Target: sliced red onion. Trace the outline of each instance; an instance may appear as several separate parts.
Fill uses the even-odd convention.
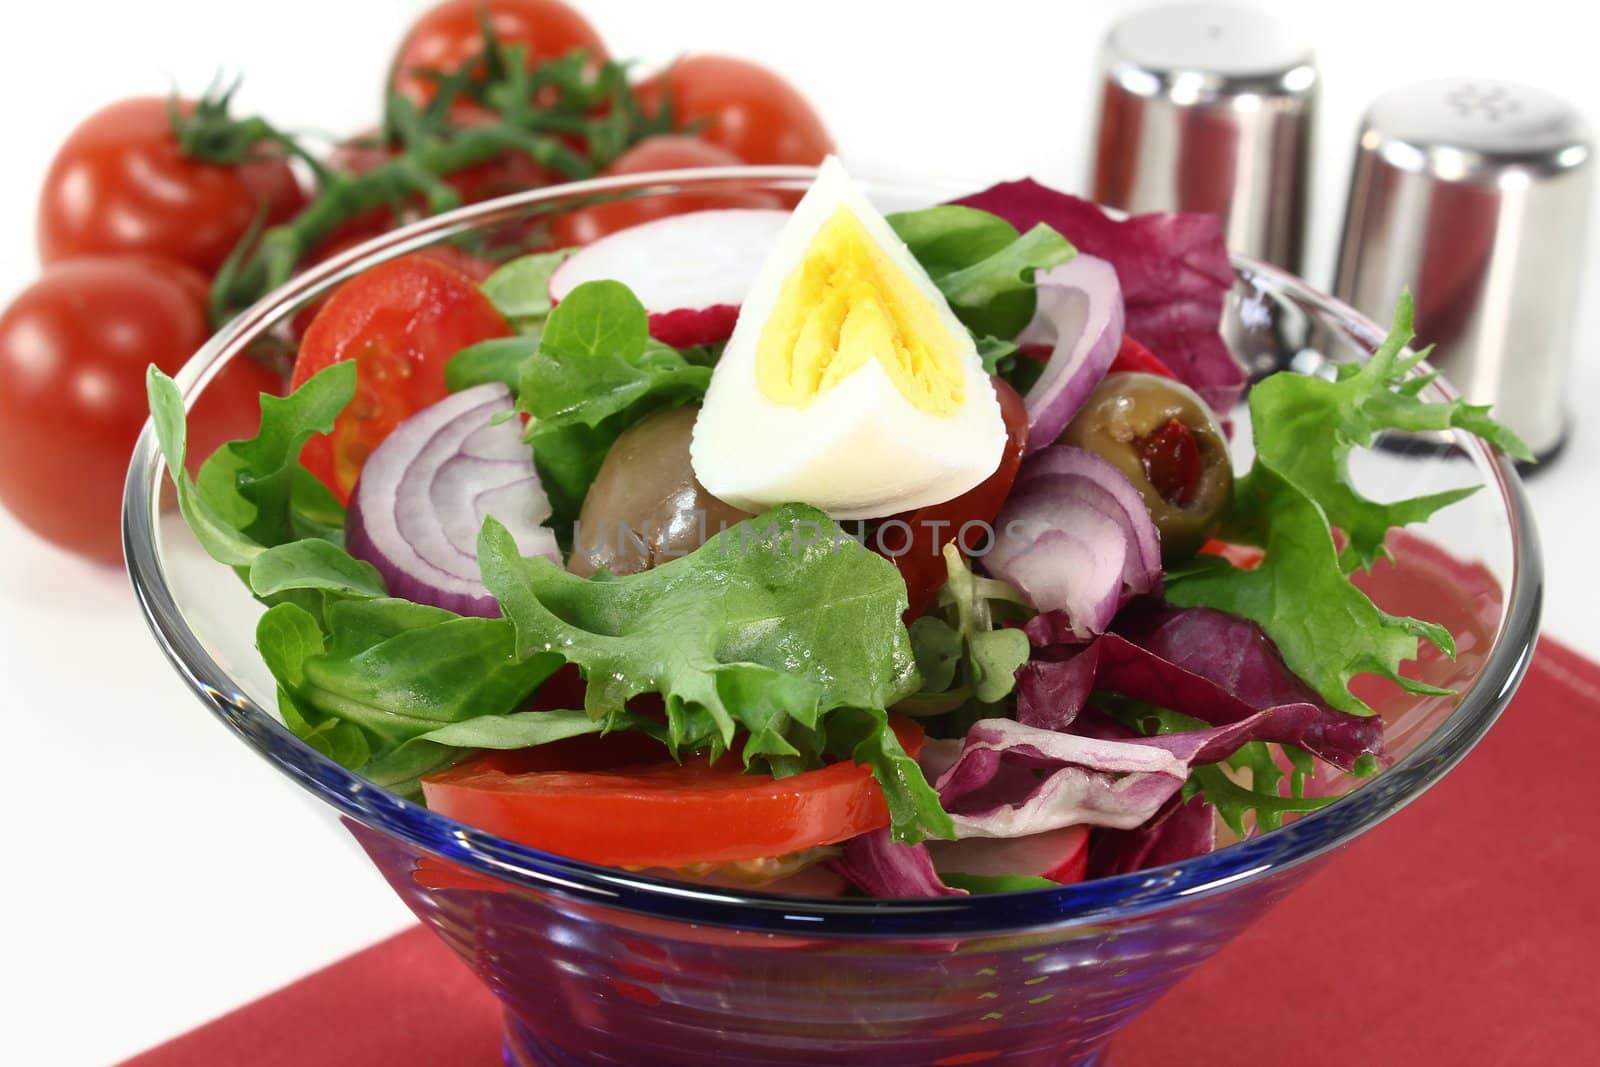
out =
[[[1123,575],[1129,546],[1119,521],[1073,490],[1079,480],[1052,476],[1038,479],[1014,491],[998,517],[995,544],[983,562],[990,573],[1014,585],[1039,612],[1062,611],[1076,634],[1103,633],[1123,601]]]
[[[544,555],[559,563],[561,558],[553,532],[542,524],[552,511],[539,480],[530,448],[523,442],[509,389],[502,383],[488,383],[455,394],[419,412],[395,429],[369,457],[355,488],[347,518],[346,541],[350,553],[379,569],[391,594],[472,616],[497,617],[500,607],[480,580],[475,545],[483,520],[491,514],[507,526],[524,556]]]
[[[1086,451],[1058,445],[1025,460],[1011,494],[997,518],[994,546],[983,562],[988,572],[1015,585],[1034,607],[1081,639],[1105,632],[1120,607],[1134,596],[1155,591],[1161,583],[1159,536],[1139,494],[1113,464]]]
[[[1124,581],[1132,594],[1150,593],[1159,587],[1162,574],[1161,550],[1159,532],[1140,493],[1117,467],[1105,458],[1085,449],[1061,445],[1043,449],[1029,458],[1018,472],[1018,485],[1034,477],[1053,476],[1077,477],[1094,484],[1099,507],[1117,518],[1131,546],[1124,572]],[[1115,508],[1106,506],[1107,499],[1115,502]]]
[[[605,279],[626,283],[648,311],[652,337],[676,347],[722,342],[731,335],[738,311],[762,264],[767,260],[791,214],[775,209],[721,209],[687,213],[644,223],[617,232],[589,244],[560,264],[551,276],[548,289],[554,304],[584,282]]]
[[[1080,253],[1069,261],[1035,276],[1037,307],[1034,319],[1018,338],[1019,343],[1051,345],[1051,355],[1040,378],[1024,397],[1029,417],[1028,453],[1037,451],[1054,443],[1107,371],[1120,346],[1124,327],[1124,309],[1116,272],[1107,261]]]

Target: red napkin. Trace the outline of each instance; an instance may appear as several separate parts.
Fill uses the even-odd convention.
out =
[[[1291,1063],[1304,1067],[1378,1063],[1459,1067],[1586,1062],[1600,1051],[1600,1012],[1594,1011],[1600,969],[1600,836],[1592,787],[1600,757],[1600,667],[1546,638],[1514,703],[1476,751],[1429,793],[1366,836],[1132,1024],[1113,1046],[1112,1063],[1137,1067]],[[128,1062],[127,1067],[466,1067],[499,1064],[498,1012],[492,999],[443,944],[419,928],[375,946]]]

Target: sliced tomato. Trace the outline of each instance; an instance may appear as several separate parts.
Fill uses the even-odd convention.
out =
[[[1107,371],[1108,374],[1114,373],[1133,372],[1154,374],[1176,380],[1177,376],[1167,365],[1137,340],[1125,334],[1122,339],[1119,349]]]
[[[1003,378],[991,378],[994,385],[1007,431],[1007,441],[998,467],[984,482],[956,498],[895,516],[910,528],[908,536],[900,526],[886,527],[871,543],[893,559],[907,585],[908,597],[907,622],[923,613],[948,576],[942,546],[960,537],[962,550],[970,554],[988,550],[989,525],[1000,510],[1012,486],[1021,463],[1028,430],[1027,412],[1021,396]]]
[[[740,758],[731,753],[714,763],[700,756],[673,762],[625,765],[606,770],[519,770],[519,760],[545,760],[536,748],[525,753],[489,753],[423,779],[423,791],[430,809],[523,844],[584,861],[615,866],[676,868],[701,863],[723,863],[777,856],[841,841],[889,824],[887,804],[868,767],[848,760],[781,779],[744,772]],[[913,755],[922,747],[922,729],[908,720],[897,720],[894,727],[903,747]]]
[[[337,290],[307,328],[293,372],[291,386],[297,388],[317,372],[338,361],[353,359],[358,363],[356,394],[329,434],[312,437],[302,454],[302,462],[344,501],[348,499],[368,455],[402,420],[445,397],[444,368],[450,357],[469,344],[512,334],[502,316],[473,280],[433,256],[419,253],[384,263],[352,279]]]
[[[1244,570],[1255,570],[1264,558],[1264,550],[1253,546],[1238,545],[1210,539],[1199,550],[1201,554],[1217,556],[1226,560],[1234,566]]]

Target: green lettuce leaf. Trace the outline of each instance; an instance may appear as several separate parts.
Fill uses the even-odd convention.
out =
[[[537,332],[552,309],[549,293],[549,282],[556,268],[574,253],[575,249],[563,249],[558,251],[521,256],[504,264],[482,283],[482,289],[505,317],[522,333]]]
[[[307,538],[266,549],[251,562],[246,580],[255,596],[266,598],[294,589],[316,589],[356,598],[374,598],[387,596],[382,576],[371,564],[353,558],[341,548],[321,539]]]
[[[627,287],[615,281],[595,281],[579,286],[551,313],[536,354],[521,368],[520,389],[523,409],[536,419],[535,433],[573,425],[598,426],[611,416],[636,409],[643,403],[682,403],[702,396],[710,377],[710,368],[690,364],[675,350],[650,339],[646,311]]]
[[[1071,243],[1043,223],[1022,235],[1006,221],[981,210],[955,205],[945,205],[890,215],[888,221],[946,297],[958,318],[978,337],[1013,338],[1029,323],[1035,311],[1034,271],[1056,266],[1077,254]]]
[[[913,651],[923,683],[919,692],[893,708],[903,714],[926,716],[963,709],[966,720],[1009,714],[997,705],[1014,690],[1016,671],[1031,657],[1030,641],[1021,629],[1002,625],[1006,620],[1019,621],[1033,613],[1017,591],[1005,582],[975,575],[953,542],[942,549],[948,576],[934,609],[910,624]]]
[[[480,569],[515,632],[515,654],[524,658],[552,654],[577,665],[588,681],[585,710],[596,719],[614,715],[639,693],[660,693],[666,710],[669,745],[719,755],[731,746],[737,729],[748,730],[745,763],[782,774],[817,765],[823,752],[847,752],[872,765],[889,801],[896,834],[905,841],[952,831],[937,798],[889,728],[885,708],[918,688],[910,642],[900,616],[906,606],[905,587],[893,565],[842,534],[823,513],[801,505],[788,505],[740,524],[688,555],[642,573],[586,582],[543,559],[522,559],[505,527],[489,519],[478,544]]]
[[[224,444],[201,466],[197,479],[187,476],[185,465],[187,445],[182,398],[173,380],[152,366],[147,375],[147,388],[154,422],[183,513],[201,546],[215,559],[235,568],[254,594],[268,604],[292,601],[319,619],[328,604],[341,599],[385,597],[384,581],[373,567],[350,556],[343,546],[344,508],[333,494],[298,462],[298,453],[311,433],[327,431],[354,393],[355,363],[340,362],[314,376],[288,397],[261,396],[261,423],[256,437]]]
[[[1382,611],[1348,580],[1349,571],[1382,555],[1384,536],[1393,525],[1421,520],[1473,490],[1443,493],[1394,503],[1377,503],[1361,495],[1349,479],[1348,461],[1354,447],[1365,447],[1381,430],[1466,428],[1521,456],[1526,450],[1513,434],[1488,419],[1485,410],[1459,402],[1429,403],[1417,398],[1425,378],[1408,377],[1420,357],[1399,356],[1410,337],[1412,306],[1409,295],[1402,297],[1391,334],[1366,368],[1343,372],[1337,382],[1278,373],[1258,384],[1249,395],[1256,456],[1252,469],[1238,481],[1223,531],[1224,538],[1263,547],[1266,555],[1256,570],[1241,570],[1210,556],[1166,575],[1166,596],[1174,605],[1212,607],[1253,619],[1271,636],[1289,667],[1333,706],[1359,715],[1373,712],[1348,690],[1351,678],[1367,672],[1391,679],[1410,692],[1436,694],[1447,692],[1400,675],[1400,664],[1416,657],[1419,638],[1454,656],[1454,640],[1444,627]],[[1347,544],[1342,553],[1333,532],[1343,530]]]
[[[531,416],[530,437],[556,523],[573,520],[610,446],[624,430],[654,410],[698,401],[704,394],[712,373],[710,367],[692,363],[678,352],[649,338],[647,312],[625,285],[611,281],[595,281],[576,287],[549,316],[537,347],[521,364],[518,383],[519,407]]]
[[[1220,763],[1192,766],[1182,794],[1186,800],[1200,793],[1238,836],[1245,837],[1253,830],[1263,832],[1281,827],[1285,814],[1310,812],[1327,805],[1343,794],[1305,796],[1304,783],[1315,767],[1315,756],[1296,746],[1254,741],[1242,746],[1224,762],[1234,773],[1230,775]],[[1097,694],[1095,706],[1141,734],[1158,735],[1206,729],[1212,724],[1161,707],[1108,694]],[[1286,775],[1279,763],[1279,753],[1289,761],[1291,771]],[[1371,771],[1358,762],[1357,777]],[[1287,778],[1287,795],[1283,787]]]
[[[977,894],[988,894],[1020,892],[1044,889],[1059,889],[1064,884],[1037,876],[1021,875],[1004,875],[998,876],[970,875],[957,872],[941,872],[940,878],[949,886]]]
[[[507,386],[515,394],[520,385],[522,365],[537,348],[537,338],[513,337],[491,339],[468,346],[451,357],[445,368],[445,386],[453,393],[491,382],[498,382]]]
[[[521,747],[622,725],[623,715],[606,720],[580,715],[589,726],[580,726],[569,712],[550,720],[533,718],[546,713],[519,710],[563,660],[550,654],[521,658],[513,655],[514,631],[504,619],[465,618],[441,609],[388,598],[334,602],[326,613],[326,632],[315,616],[294,602],[278,603],[257,622],[257,646],[278,683],[280,710],[289,729],[333,758],[385,786],[411,792],[419,775],[452,763],[470,750],[485,747]]]
[[[1427,402],[1417,396],[1433,376],[1410,376],[1414,367],[1429,354],[1428,348],[1411,356],[1401,355],[1412,338],[1414,307],[1409,292],[1401,297],[1389,335],[1367,363],[1341,365],[1337,382],[1299,374],[1276,374],[1259,383],[1249,395],[1257,460],[1255,468],[1240,481],[1240,500],[1254,501],[1256,477],[1280,479],[1317,504],[1347,541],[1343,562],[1347,570],[1370,566],[1385,554],[1384,539],[1391,528],[1425,521],[1439,509],[1474,493],[1475,486],[1383,504],[1364,496],[1352,482],[1348,462],[1355,447],[1369,447],[1382,430],[1435,431],[1457,428],[1476,434],[1519,459],[1533,460],[1526,446],[1513,432],[1489,418],[1489,408],[1461,401]],[[1246,532],[1260,529],[1261,506],[1274,495],[1270,488],[1250,514],[1238,516],[1234,522]]]

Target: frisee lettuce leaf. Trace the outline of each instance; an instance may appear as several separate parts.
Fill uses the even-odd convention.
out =
[[[1533,460],[1525,444],[1510,430],[1489,418],[1489,406],[1470,405],[1464,400],[1428,402],[1417,395],[1437,376],[1410,374],[1432,349],[1402,355],[1413,333],[1414,305],[1409,293],[1402,294],[1390,332],[1367,363],[1339,365],[1337,381],[1296,374],[1272,375],[1253,388],[1249,400],[1255,433],[1256,465],[1239,483],[1240,500],[1251,502],[1255,478],[1276,477],[1316,503],[1348,542],[1340,560],[1346,569],[1369,568],[1385,554],[1384,541],[1390,528],[1426,521],[1434,512],[1477,491],[1475,486],[1383,504],[1362,494],[1351,481],[1348,462],[1355,447],[1368,447],[1383,430],[1434,431],[1458,428],[1474,433],[1519,459]],[[1260,503],[1252,511],[1234,517],[1232,524],[1247,535],[1260,529]]]
[[[1035,310],[1034,271],[1059,265],[1077,254],[1073,246],[1056,231],[1040,223],[1023,234],[1002,218],[970,207],[943,205],[888,216],[888,221],[945,296],[958,318],[979,338],[1012,339],[1026,327]]]
[[[658,692],[664,698],[669,746],[719,755],[728,750],[741,727],[749,733],[742,752],[746,765],[782,775],[820,764],[822,753],[848,754],[871,765],[889,803],[896,837],[903,841],[953,833],[936,795],[894,737],[884,708],[918,688],[917,674],[902,614],[906,606],[905,586],[893,564],[843,535],[822,512],[800,505],[786,505],[738,525],[688,555],[639,574],[585,581],[541,558],[523,559],[503,525],[487,519],[477,544],[481,573],[515,632],[515,655],[524,658],[553,654],[578,666],[588,681],[585,710],[598,720],[617,713],[636,695]]]
[[[1349,458],[1354,448],[1368,446],[1381,430],[1464,428],[1517,455],[1526,456],[1526,449],[1513,433],[1489,419],[1486,410],[1460,401],[1429,403],[1417,396],[1428,378],[1410,375],[1422,356],[1400,356],[1411,335],[1413,308],[1409,294],[1403,295],[1388,337],[1366,367],[1344,371],[1335,382],[1280,372],[1256,385],[1249,398],[1256,456],[1252,469],[1238,481],[1222,533],[1223,538],[1262,547],[1266,554],[1257,569],[1243,570],[1210,556],[1167,574],[1166,596],[1175,606],[1209,606],[1255,620],[1273,639],[1288,666],[1333,707],[1361,715],[1373,710],[1349,691],[1350,679],[1366,672],[1386,677],[1413,693],[1440,694],[1448,692],[1400,675],[1400,663],[1416,658],[1419,638],[1454,656],[1454,642],[1446,628],[1417,619],[1385,613],[1347,579],[1350,571],[1383,555],[1383,538],[1392,526],[1421,520],[1473,490],[1447,492],[1384,505],[1364,497],[1350,480]],[[1335,539],[1335,527],[1346,535],[1343,551]]]
[[[1211,805],[1235,833],[1244,838],[1252,829],[1263,832],[1281,827],[1285,814],[1310,812],[1325,806],[1343,794],[1305,796],[1304,783],[1315,762],[1311,754],[1296,746],[1254,741],[1245,744],[1223,762],[1237,773],[1231,777],[1220,763],[1193,765],[1182,792],[1184,800],[1199,794]],[[1205,721],[1143,702],[1107,695],[1097,696],[1097,707],[1146,736],[1179,733],[1210,728]],[[1278,762],[1280,752],[1292,769],[1286,774]],[[1248,785],[1237,780],[1240,774],[1248,774]],[[1286,796],[1282,787],[1287,777],[1289,788]]]

